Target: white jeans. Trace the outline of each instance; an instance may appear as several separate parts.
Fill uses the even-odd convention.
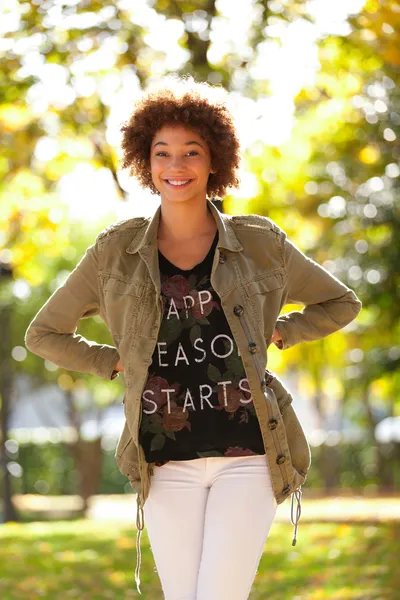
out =
[[[143,507],[148,535],[164,595],[166,600],[246,600],[249,596],[266,540],[277,510],[277,505],[272,488],[267,460],[265,455],[226,457],[211,457],[180,461],[171,461],[159,467],[155,466],[148,498]]]

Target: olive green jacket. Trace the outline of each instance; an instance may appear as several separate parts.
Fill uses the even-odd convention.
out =
[[[301,485],[305,482],[311,462],[310,448],[292,405],[292,396],[278,377],[267,369],[268,349],[276,326],[282,339],[275,345],[281,350],[325,337],[349,324],[360,312],[362,304],[354,292],[321,266],[303,254],[287,237],[286,233],[271,219],[256,215],[231,216],[220,213],[211,201],[207,200],[208,206],[217,223],[219,238],[212,266],[211,283],[221,300],[221,304],[242,357],[263,439],[275,497],[278,505],[294,492],[298,502],[293,545],[296,541],[297,524],[300,514]],[[119,374],[113,369],[120,357],[124,366],[125,389],[124,402],[125,424],[116,449],[116,461],[121,472],[127,476],[137,493],[137,515],[138,539],[143,528],[143,506],[148,496],[155,463],[147,464],[139,440],[139,428],[141,416],[141,396],[157,339],[162,317],[162,306],[158,260],[157,233],[161,207],[149,218],[132,218],[113,225],[101,232],[62,286],[55,291],[30,324],[25,339],[27,349],[66,369],[94,374],[104,379],[112,379]],[[114,347],[89,341],[75,332],[79,319],[99,314],[111,332]],[[303,309],[278,316],[284,304],[303,304]],[[139,579],[137,566],[136,575],[137,586]]]

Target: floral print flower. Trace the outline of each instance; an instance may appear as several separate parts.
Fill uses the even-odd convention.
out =
[[[177,406],[176,402],[170,402],[170,412],[168,412],[168,406],[165,406],[163,412],[163,419],[162,423],[166,431],[171,431],[175,432],[181,430],[188,425],[188,418],[189,414],[187,410],[183,411],[181,406]]]
[[[184,297],[185,296],[189,295],[189,286],[186,278],[180,275],[174,275],[170,277],[162,278],[161,285],[161,289],[163,294],[168,298],[173,299],[176,307],[180,309],[185,308]]]
[[[235,413],[241,405],[240,400],[242,397],[242,392],[235,388],[228,386],[226,388],[226,392],[222,388],[218,393],[218,400],[220,405],[229,413]],[[225,400],[225,393],[227,398]]]
[[[166,392],[162,392],[163,389],[175,389],[175,392],[170,392],[170,399],[171,401],[175,400],[178,390],[176,385],[171,386],[166,379],[159,376],[153,376],[149,377],[146,384],[145,391],[150,390],[154,392],[154,394],[150,395],[151,400],[157,404],[158,408],[160,408],[166,404],[168,396]]]

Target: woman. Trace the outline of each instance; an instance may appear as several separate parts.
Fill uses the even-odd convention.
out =
[[[361,303],[353,291],[300,251],[273,220],[256,215],[230,217],[219,212],[210,199],[224,196],[228,187],[238,186],[239,145],[231,113],[215,88],[189,79],[168,78],[160,88],[145,93],[122,128],[123,165],[145,186],[161,197],[161,205],[151,218],[134,218],[115,224],[100,234],[62,287],[57,290],[34,319],[26,333],[27,348],[65,368],[92,373],[111,380],[124,370],[126,389],[124,399],[125,425],[116,450],[116,462],[137,493],[138,562],[135,577],[139,592],[140,536],[145,520],[165,599],[244,600],[248,597],[277,507],[292,493],[298,502],[293,546],[301,510],[301,488],[310,467],[310,449],[291,402],[292,398],[277,376],[266,369],[268,346],[273,342],[281,351],[301,342],[322,338],[345,326],[359,314]],[[115,347],[96,344],[75,333],[79,319],[100,313],[111,332]],[[294,302],[305,305],[305,309],[278,316],[283,305]]]

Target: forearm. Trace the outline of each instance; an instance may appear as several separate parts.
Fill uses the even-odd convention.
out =
[[[76,333],[77,325],[80,319],[90,317],[99,314],[98,259],[98,248],[96,244],[87,249],[85,255],[68,277],[64,284],[57,289],[40,310],[30,324],[25,335],[25,344],[30,351],[46,359],[63,368],[75,371],[93,374],[105,379],[114,379],[118,374],[113,372],[119,357],[117,349],[106,344],[101,344],[91,341]]]
[[[341,297],[337,299],[324,302],[320,304],[309,305],[305,307],[300,311],[292,311],[286,314],[279,316],[275,325],[282,339],[275,343],[279,349],[285,349],[302,342],[308,342],[323,338],[331,334],[344,327],[354,319],[360,311],[361,307],[361,303],[357,298],[351,289]]]
[[[282,230],[281,239],[286,275],[286,281],[283,293],[283,304],[298,303],[305,305],[301,311],[295,311],[279,316],[276,323],[276,327],[282,339],[274,344],[280,349],[285,349],[301,342],[309,342],[325,337],[342,328],[355,319],[362,307],[361,301],[351,289],[320,265],[302,253],[287,237]]]
[[[35,354],[50,361],[60,367],[70,370],[85,373],[89,373],[105,379],[113,379],[118,375],[113,372],[116,364],[119,359],[118,351],[113,347],[105,344],[101,345],[93,341],[90,341],[78,334],[68,334],[49,331],[46,327],[42,327],[38,324],[32,323],[27,332],[25,338],[25,344],[28,349]]]

